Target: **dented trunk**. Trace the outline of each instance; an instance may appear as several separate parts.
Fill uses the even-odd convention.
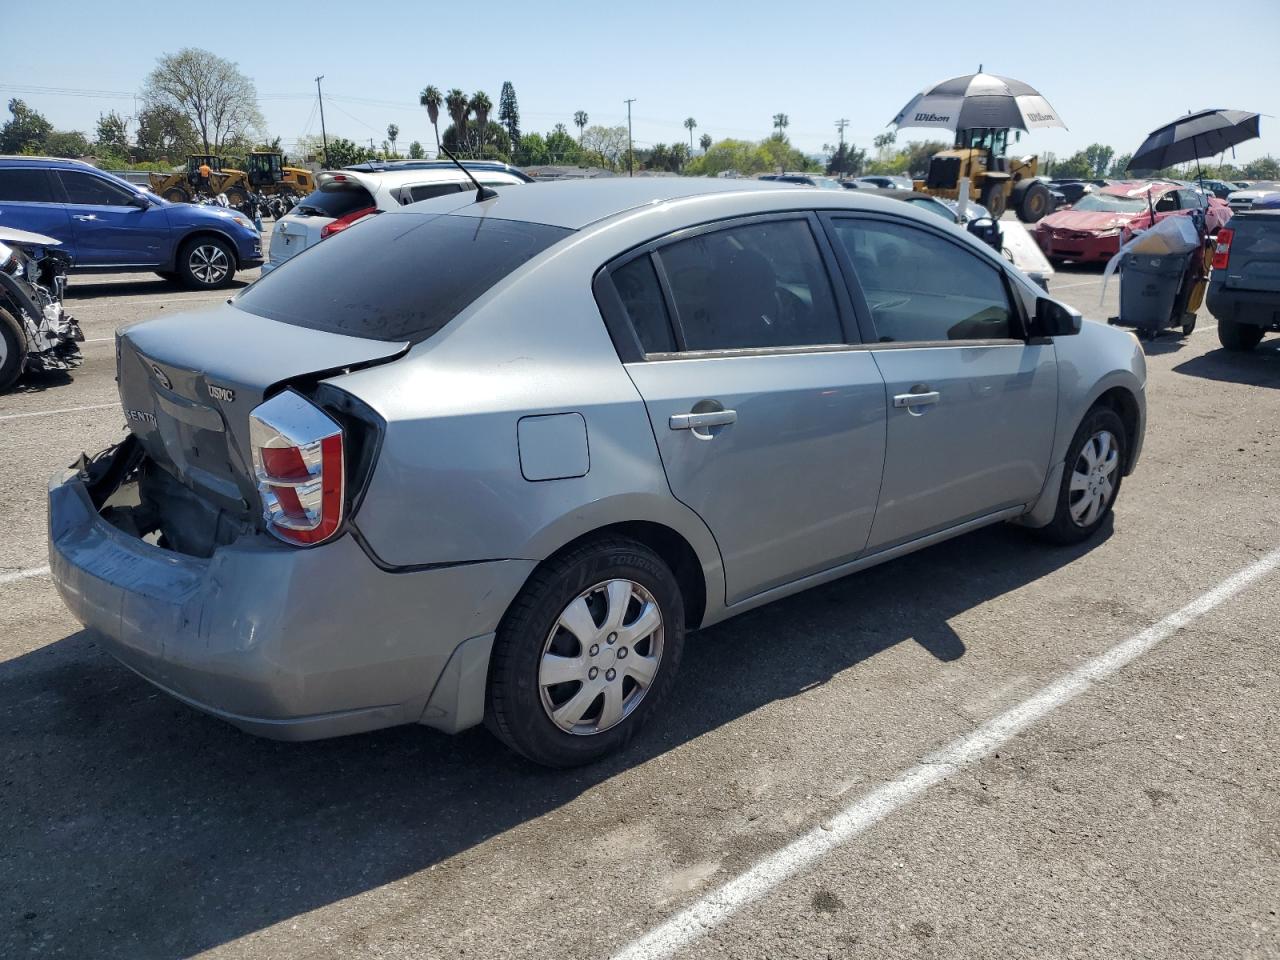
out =
[[[254,517],[259,511],[249,434],[249,414],[264,400],[288,386],[306,390],[322,379],[355,369],[395,359],[407,350],[407,343],[368,340],[285,324],[241,311],[229,303],[205,310],[142,322],[120,332],[117,342],[118,387],[126,419],[145,456],[188,489],[238,521]]]

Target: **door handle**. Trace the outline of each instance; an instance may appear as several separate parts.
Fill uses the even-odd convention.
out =
[[[93,221],[97,220],[96,215],[73,215],[73,219],[80,221]]]
[[[697,430],[705,427],[726,425],[735,423],[737,419],[737,414],[735,410],[728,409],[699,413],[690,413],[670,415],[669,424],[671,430],[690,429]]]
[[[893,397],[895,408],[905,408],[937,404],[940,400],[940,394],[937,390],[927,392],[898,394]]]

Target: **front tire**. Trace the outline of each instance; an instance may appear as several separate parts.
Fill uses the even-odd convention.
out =
[[[1079,426],[1068,448],[1054,519],[1039,531],[1047,540],[1061,544],[1079,543],[1093,536],[1107,518],[1118,496],[1128,451],[1128,440],[1123,421],[1112,409],[1098,406],[1091,409]]]
[[[27,348],[26,339],[16,318],[4,307],[0,305],[0,393],[6,391],[18,380],[25,366]]]
[[[186,286],[192,289],[211,290],[229,285],[234,278],[236,263],[234,251],[226,241],[212,236],[203,236],[187,241],[181,248],[177,263],[179,277]]]
[[[989,212],[993,219],[999,220],[1007,209],[1007,200],[1004,181],[992,183],[985,188],[982,194],[981,203]]]
[[[1030,224],[1037,222],[1050,212],[1051,198],[1048,188],[1041,181],[1033,181],[1028,186],[1020,199],[1017,209],[1017,216],[1022,222]]]
[[[1264,329],[1260,326],[1242,323],[1228,319],[1220,319],[1217,326],[1220,343],[1225,349],[1235,352],[1250,352],[1260,343],[1264,335]]]
[[[491,729],[512,749],[538,764],[562,768],[590,763],[625,747],[660,706],[673,684],[681,655],[685,625],[680,587],[669,567],[650,549],[634,540],[613,537],[586,543],[550,561],[535,572],[504,617],[497,632],[491,662],[486,719]]]

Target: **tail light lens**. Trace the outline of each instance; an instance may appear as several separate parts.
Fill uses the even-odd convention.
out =
[[[323,226],[321,230],[321,236],[322,240],[345,230],[364,217],[375,214],[379,212],[377,206],[368,206],[351,212]]]
[[[1234,234],[1233,229],[1224,227],[1218,231],[1212,264],[1212,269],[1226,269],[1229,263],[1231,246]]]
[[[250,415],[250,435],[254,471],[268,531],[283,541],[299,545],[315,545],[334,537],[342,524],[344,508],[345,460],[343,427],[295,391],[287,390],[258,406]]]

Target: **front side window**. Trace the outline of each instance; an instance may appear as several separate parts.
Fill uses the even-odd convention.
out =
[[[14,202],[47,203],[56,202],[45,170],[31,167],[12,167],[0,169],[0,202]]]
[[[832,290],[820,253],[807,223],[802,220],[779,220],[739,226],[693,236],[661,248],[660,255],[688,350],[715,350],[839,344],[845,342]]]
[[[131,192],[101,177],[78,171],[61,170],[56,173],[61,181],[69,203],[87,205],[130,206],[134,196]]]
[[[848,258],[868,304],[879,342],[926,342],[1015,338],[1017,325],[999,269],[957,244],[917,227],[880,220],[835,219],[833,224],[839,245]]]

